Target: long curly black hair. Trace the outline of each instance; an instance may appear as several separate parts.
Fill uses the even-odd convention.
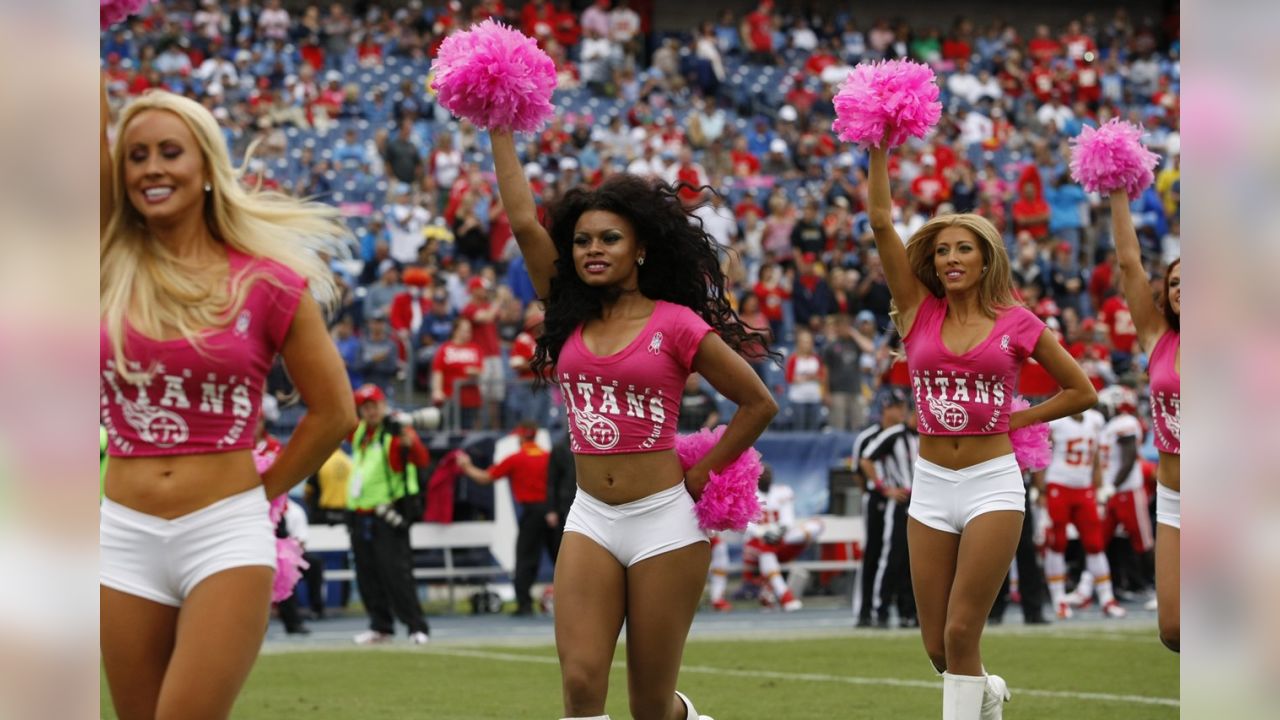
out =
[[[768,349],[767,336],[746,326],[731,307],[725,293],[726,280],[720,267],[716,241],[705,232],[699,219],[689,213],[698,206],[686,208],[678,197],[681,190],[692,187],[684,183],[673,186],[659,180],[650,180],[631,174],[617,174],[595,189],[574,188],[548,209],[547,226],[558,255],[546,305],[544,331],[539,338],[531,364],[540,384],[549,380],[563,346],[575,329],[590,319],[601,318],[604,304],[617,297],[618,289],[589,287],[578,275],[573,260],[572,244],[578,219],[585,211],[606,210],[629,220],[639,245],[645,249],[645,264],[639,268],[638,284],[640,293],[649,299],[662,300],[690,308],[712,327],[731,348],[756,360],[762,354],[777,360],[781,355]],[[709,187],[691,189],[713,192]]]

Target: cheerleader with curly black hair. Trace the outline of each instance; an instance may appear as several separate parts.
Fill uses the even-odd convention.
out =
[[[500,193],[537,294],[546,305],[545,327],[532,364],[542,380],[558,384],[565,398],[580,490],[569,513],[556,566],[556,638],[562,673],[565,715],[570,718],[603,718],[611,663],[624,619],[627,627],[627,664],[631,715],[638,720],[703,719],[676,686],[683,649],[709,568],[710,546],[693,509],[712,471],[721,471],[755,442],[777,412],[775,400],[740,353],[764,346],[765,337],[744,325],[729,305],[714,243],[679,200],[677,187],[628,175],[613,176],[597,189],[573,189],[550,210],[546,229],[540,221],[510,132],[491,131]],[[683,385],[690,372],[698,372],[739,407],[718,443],[694,466],[684,471],[673,447]]]

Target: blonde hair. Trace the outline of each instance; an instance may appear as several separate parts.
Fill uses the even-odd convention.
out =
[[[939,215],[928,221],[911,236],[906,245],[908,262],[912,272],[931,294],[939,299],[945,296],[945,289],[934,264],[935,241],[940,231],[953,227],[966,229],[976,237],[983,256],[985,268],[978,289],[979,303],[983,313],[995,319],[999,310],[1018,305],[1013,289],[1011,267],[1002,237],[992,223],[982,216],[972,213]],[[896,303],[891,303],[890,316],[900,335],[905,337]]]
[[[160,338],[167,327],[176,329],[199,349],[201,332],[226,325],[243,304],[254,279],[279,283],[261,271],[240,273],[232,279],[230,291],[219,283],[212,287],[192,277],[187,266],[165,246],[153,239],[143,217],[129,200],[124,178],[124,131],[144,111],[157,110],[173,113],[186,124],[198,144],[211,190],[206,195],[203,217],[212,235],[230,247],[252,256],[277,261],[305,278],[312,295],[324,306],[335,306],[339,293],[324,255],[347,255],[350,234],[335,207],[293,198],[281,193],[245,189],[239,181],[245,167],[233,168],[220,128],[210,112],[194,101],[166,91],[148,90],[124,110],[120,123],[120,140],[112,150],[113,174],[112,214],[100,241],[100,312],[107,329],[118,370],[129,382],[142,382],[148,373],[128,366],[124,351],[125,324],[147,337]]]

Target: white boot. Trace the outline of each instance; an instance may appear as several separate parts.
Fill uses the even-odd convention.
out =
[[[981,712],[987,680],[986,676],[963,676],[944,672],[943,677],[943,720],[981,720]]]
[[[687,720],[714,720],[709,716],[698,714],[689,698],[684,694],[679,691],[676,691],[676,695],[680,698],[687,708]]]
[[[999,675],[987,675],[981,707],[981,720],[1002,720],[1003,703],[1009,701],[1011,696],[1005,681]]]

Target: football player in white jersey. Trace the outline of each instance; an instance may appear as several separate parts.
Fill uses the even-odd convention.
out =
[[[1086,568],[1092,576],[1104,613],[1110,617],[1124,617],[1125,611],[1114,599],[1105,547],[1104,536],[1095,493],[1102,480],[1098,449],[1101,433],[1106,421],[1100,412],[1091,409],[1079,414],[1052,421],[1050,427],[1053,455],[1043,480],[1048,487],[1040,489],[1050,520],[1045,561],[1045,571],[1052,602],[1060,619],[1071,618],[1072,612],[1065,593],[1066,564],[1064,555],[1068,542],[1067,527],[1074,524],[1086,555]]]
[[[822,522],[815,518],[797,521],[794,506],[794,492],[789,486],[773,483],[772,468],[765,463],[759,481],[760,517],[748,526],[746,532],[748,539],[743,548],[743,581],[761,583],[761,601],[767,606],[780,605],[785,612],[801,609],[802,604],[781,576],[781,564],[793,560],[821,534]]]
[[[1145,431],[1137,415],[1137,397],[1133,390],[1116,384],[1099,392],[1099,404],[1109,419],[1101,434],[1101,458],[1104,491],[1110,491],[1110,496],[1106,499],[1103,526],[1104,542],[1109,545],[1118,526],[1124,527],[1136,556],[1140,558],[1154,549],[1154,531],[1151,521],[1148,496],[1146,491],[1138,453]],[[1075,590],[1067,598],[1068,603],[1086,607],[1091,600],[1091,579],[1086,572]]]

